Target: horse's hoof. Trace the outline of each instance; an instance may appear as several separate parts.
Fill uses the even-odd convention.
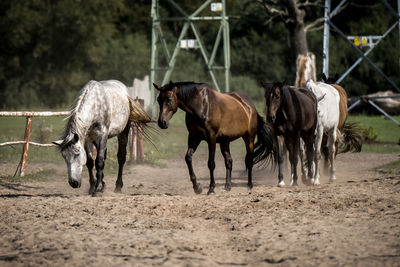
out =
[[[100,191],[96,191],[91,194],[93,198],[94,197],[101,197],[103,194],[104,193]]]
[[[225,186],[225,191],[227,192],[231,191],[231,186]]]
[[[319,179],[312,179],[311,182],[312,185],[320,185]]]
[[[247,190],[248,194],[251,194],[252,192],[252,188],[249,188],[248,186]]]
[[[278,187],[284,187],[285,185],[284,181],[282,181],[278,183]]]
[[[95,192],[95,187],[93,186],[94,187],[91,186],[89,190],[88,194],[91,195]]]
[[[331,177],[329,181],[331,183],[333,183],[336,179],[336,177]]]
[[[201,194],[202,192],[202,188],[199,183],[196,185],[196,188],[194,188],[194,192],[197,194]]]
[[[116,187],[114,191],[116,193],[121,193],[121,188],[120,187]]]
[[[298,186],[298,184],[299,183],[296,182],[292,183],[291,187],[292,186]]]
[[[207,194],[208,195],[215,195],[215,193],[213,189],[210,189]]]

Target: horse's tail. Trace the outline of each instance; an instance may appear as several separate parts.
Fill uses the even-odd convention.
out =
[[[155,128],[151,125],[147,124],[151,122],[155,122],[155,121],[151,119],[151,118],[141,105],[133,100],[132,98],[128,97],[129,101],[130,110],[129,121],[130,125],[136,127],[140,130],[143,135],[143,137],[157,149],[156,144],[152,141],[154,140],[154,136],[158,135],[159,133],[156,128]]]
[[[338,153],[355,152],[361,152],[362,146],[363,141],[362,130],[358,123],[350,123],[346,122],[343,127],[342,133],[342,137],[340,138],[339,149]]]
[[[145,124],[153,121],[152,120],[151,118],[140,104],[136,102],[131,98],[130,97],[128,98],[129,100],[130,114],[129,119],[130,122],[136,124]]]
[[[262,117],[257,113],[257,142],[255,143],[254,150],[253,164],[259,163],[263,164],[276,163],[276,150],[274,145],[272,133],[271,128],[267,125]]]

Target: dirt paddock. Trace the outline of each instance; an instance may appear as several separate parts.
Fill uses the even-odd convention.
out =
[[[215,195],[206,196],[209,181],[205,158],[194,158],[194,166],[203,188],[203,195],[194,195],[183,159],[164,161],[168,167],[162,168],[145,165],[128,166],[125,171],[123,193],[117,194],[113,193],[115,177],[106,174],[105,179],[107,186],[102,196],[92,197],[87,195],[88,186],[87,173],[85,169],[82,189],[71,189],[67,182],[65,164],[53,165],[29,164],[28,172],[40,168],[53,168],[58,172],[46,182],[11,183],[4,179],[0,179],[0,266],[147,266],[151,265],[174,266],[317,266],[324,265],[371,266],[400,266],[400,175],[389,175],[378,172],[375,167],[398,159],[398,155],[389,155],[360,153],[337,155],[337,182],[328,185],[326,176],[321,177],[322,185],[313,187],[306,186],[277,188],[277,175],[264,170],[256,170],[252,195],[247,193],[243,160],[234,158],[233,188],[231,192],[223,192],[225,171],[222,159],[218,157],[216,170],[217,186]],[[9,164],[0,164],[0,174],[12,174],[16,166]]]

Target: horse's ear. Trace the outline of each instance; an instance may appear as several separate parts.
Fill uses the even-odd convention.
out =
[[[336,82],[339,78],[339,74],[337,72],[334,77],[335,81],[335,84]]]
[[[61,147],[61,146],[63,142],[63,140],[56,140],[58,141],[53,141],[52,143],[57,146],[60,147]]]
[[[327,82],[327,78],[325,74],[323,72],[322,75],[322,80],[326,83]]]
[[[283,82],[278,82],[276,85],[280,88],[281,88],[286,84],[286,80],[281,81]]]
[[[172,80],[170,80],[170,84],[173,84]]]
[[[160,91],[161,87],[154,83],[153,84],[154,88],[159,91]]]

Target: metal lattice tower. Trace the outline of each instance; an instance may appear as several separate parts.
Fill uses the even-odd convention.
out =
[[[400,0],[397,0],[397,13],[386,0],[380,0],[394,17],[397,20],[382,35],[374,36],[347,36],[336,26],[331,22],[331,18],[337,14],[342,6],[346,3],[347,0],[342,0],[331,13],[331,0],[325,0],[324,24],[323,41],[323,72],[329,77],[329,43],[330,27],[350,44],[360,56],[340,77],[336,82],[339,83],[360,63],[364,60],[369,64],[383,77],[398,91],[400,92],[400,88],[370,59],[367,56],[388,34],[398,26],[399,36],[399,44],[398,63],[400,68]],[[363,101],[371,105],[381,113],[392,121],[399,127],[400,123],[381,108],[374,102],[375,97],[357,97],[357,100],[348,108],[348,112]],[[364,52],[357,46],[365,46],[369,48]]]
[[[166,84],[169,80],[174,68],[178,54],[182,48],[181,44],[190,27],[194,35],[203,58],[216,89],[220,92],[220,88],[215,74],[215,70],[224,70],[225,78],[225,92],[229,91],[230,50],[229,35],[229,27],[228,18],[226,14],[226,0],[219,0],[219,3],[212,3],[213,0],[207,0],[191,14],[182,9],[174,0],[152,0],[151,14],[152,20],[151,66],[150,85],[152,89],[152,82],[155,82],[157,72],[164,72],[162,84]],[[204,45],[196,24],[202,21],[213,21],[220,22],[219,28],[211,54],[209,53]],[[161,23],[166,21],[183,22],[183,26],[179,36],[172,54],[170,52],[162,30]],[[160,17],[159,13],[160,1],[165,5],[169,5],[173,7],[180,16],[175,17]],[[218,4],[217,9],[219,16],[198,16],[205,8],[214,4]],[[223,40],[223,50],[224,66],[219,66],[215,65],[215,57],[221,41],[221,37]],[[160,46],[167,61],[167,66],[159,66],[158,54],[157,51]]]
[[[356,51],[360,56],[357,61],[354,62],[352,66],[348,68],[346,72],[341,75],[337,82],[339,83],[360,63],[365,60],[383,77],[398,91],[400,92],[400,88],[370,59],[367,56],[373,49],[382,40],[394,29],[398,26],[399,34],[399,49],[398,62],[400,68],[400,0],[397,0],[397,13],[386,0],[380,0],[387,8],[392,15],[396,18],[396,22],[390,26],[386,32],[382,35],[378,36],[365,36],[365,45],[369,46],[368,50],[364,52],[353,42],[355,38],[360,38],[357,36],[347,36],[336,26],[332,23],[331,18],[337,14],[342,6],[347,2],[347,0],[343,0],[336,6],[331,13],[331,0],[325,0],[324,26],[323,39],[323,71],[328,77],[329,73],[329,41],[330,29],[334,30],[350,44]]]

